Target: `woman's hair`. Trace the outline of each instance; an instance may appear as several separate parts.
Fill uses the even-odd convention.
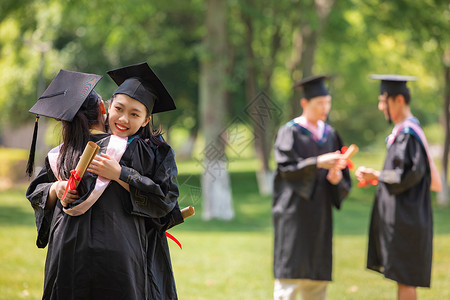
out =
[[[162,137],[162,128],[160,125],[157,129],[153,129],[151,125],[151,122],[148,122],[146,126],[142,127],[138,130],[136,134],[141,138],[145,140],[146,139],[147,139],[153,142],[157,146],[166,142],[164,140]],[[115,93],[109,101],[109,105],[110,104],[114,101],[116,95]],[[149,111],[146,106],[146,118],[147,118],[151,115],[150,111]]]
[[[70,176],[70,171],[75,168],[84,149],[89,140],[91,127],[99,122],[98,118],[100,111],[99,105],[102,98],[93,90],[92,90],[71,122],[66,121],[62,121],[62,137],[63,141],[57,163],[59,176],[64,180],[67,180]]]

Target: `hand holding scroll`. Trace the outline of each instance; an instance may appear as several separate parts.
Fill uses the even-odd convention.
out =
[[[369,185],[374,185],[378,184],[378,179],[380,172],[375,170],[371,168],[368,168],[364,166],[361,166],[356,170],[355,175],[359,181],[358,187],[363,187]]]
[[[340,169],[344,169],[346,165],[344,160],[343,162],[342,158],[342,154],[338,151],[335,152],[323,154],[317,157],[317,166],[318,168],[329,169],[335,168]]]
[[[121,167],[119,163],[113,158],[106,154],[102,153],[96,156],[92,161],[87,170],[88,171],[99,176],[101,176],[110,180],[118,181],[120,176],[121,171]]]
[[[342,154],[339,159],[332,168],[330,168],[328,173],[327,175],[327,179],[331,184],[335,185],[339,183],[343,176],[342,171],[347,165],[350,169],[352,165],[353,166],[352,162],[350,160],[352,156],[358,152],[359,148],[354,144],[353,144],[348,147],[342,147],[341,154],[342,152]]]

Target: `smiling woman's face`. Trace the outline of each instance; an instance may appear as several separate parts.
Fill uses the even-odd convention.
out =
[[[133,135],[142,127],[146,126],[150,120],[151,116],[147,116],[147,110],[144,104],[124,94],[117,94],[114,98],[110,105],[109,110],[109,126],[112,133],[114,135],[122,137],[127,137]]]

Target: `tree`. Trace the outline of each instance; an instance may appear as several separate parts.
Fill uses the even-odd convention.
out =
[[[239,1],[238,5],[240,10],[239,15],[244,28],[244,38],[241,42],[242,46],[245,50],[245,67],[247,75],[245,79],[246,112],[249,116],[254,136],[254,147],[256,155],[260,162],[260,166],[257,172],[257,177],[259,190],[262,195],[268,195],[272,193],[273,173],[270,169],[269,163],[273,141],[275,127],[277,118],[281,115],[281,110],[277,105],[275,101],[271,99],[271,81],[274,70],[278,62],[277,57],[279,51],[282,46],[281,41],[282,37],[281,32],[284,5],[278,1],[258,1],[258,6],[251,0]]]
[[[203,163],[202,185],[203,203],[203,219],[209,220],[214,218],[228,220],[234,218],[234,211],[232,205],[230,178],[226,167],[227,161],[224,144],[221,135],[225,127],[226,105],[227,90],[226,86],[227,78],[226,70],[227,66],[227,25],[226,21],[227,15],[227,2],[222,0],[206,0],[206,10],[205,14],[206,33],[203,42],[203,49],[200,59],[200,80],[199,84],[200,94],[200,112],[202,123],[202,129],[205,139],[205,145]]]

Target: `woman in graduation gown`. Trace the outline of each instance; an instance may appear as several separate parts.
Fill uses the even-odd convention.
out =
[[[331,98],[323,82],[325,76],[314,76],[303,80],[294,86],[304,88],[304,97],[301,101],[303,114],[280,128],[277,135],[274,150],[277,167],[274,182],[273,206],[272,210],[275,236],[274,255],[275,299],[295,299],[295,294],[286,294],[290,291],[299,291],[305,299],[325,299],[326,281],[331,281],[332,265],[332,207],[340,208],[342,200],[348,195],[351,185],[348,169],[339,152],[343,145],[340,137],[332,127],[325,123],[331,106]],[[306,280],[311,280],[317,287],[310,288],[302,286]],[[316,293],[312,290],[321,290]]]
[[[359,180],[378,180],[377,189],[370,222],[367,268],[382,273],[385,277],[398,282],[398,299],[417,299],[416,287],[429,287],[431,278],[433,226],[430,188],[437,191],[441,189],[440,178],[433,161],[429,155],[427,141],[419,122],[412,114],[410,110],[410,93],[406,83],[416,78],[410,76],[388,75],[372,75],[372,78],[381,80],[378,109],[383,112],[387,120],[396,124],[391,134],[387,140],[388,149],[383,169],[381,172],[363,166],[358,168],[355,174]]]
[[[87,172],[80,183],[78,190],[79,197],[72,191],[67,192],[64,205],[56,199],[61,199],[66,181],[60,181],[69,177],[68,171],[63,178],[51,155],[47,156],[45,166],[29,186],[27,197],[35,210],[38,238],[37,243],[38,247],[45,247],[48,243],[43,299],[176,299],[176,291],[170,261],[170,256],[164,230],[183,221],[177,203],[178,190],[173,180],[177,172],[172,151],[166,143],[159,146],[151,142],[135,138],[122,153],[121,164],[128,166],[127,171],[136,174],[127,180],[130,192],[124,188],[125,184],[111,181],[103,192],[88,210],[79,215],[70,215],[70,211],[90,197],[97,181],[96,176]],[[92,90],[95,85],[89,79],[80,79],[83,85],[75,86],[74,81],[62,75],[63,79],[54,80],[55,85],[64,85],[69,92],[64,93],[64,97],[73,102],[74,98],[81,97],[79,109],[75,108],[75,120],[51,114],[49,117],[66,120],[62,123],[73,127],[84,111],[82,106],[92,98],[98,101],[96,97],[75,96],[70,94],[71,89],[78,91]],[[113,137],[99,132],[78,136],[87,136],[101,146],[101,151],[106,152],[113,147]],[[52,83],[37,103],[45,101],[47,94],[50,99],[55,98]],[[36,111],[36,106],[29,111],[45,115],[49,112]],[[99,121],[104,117],[99,113]],[[59,149],[53,149],[58,153]]]

